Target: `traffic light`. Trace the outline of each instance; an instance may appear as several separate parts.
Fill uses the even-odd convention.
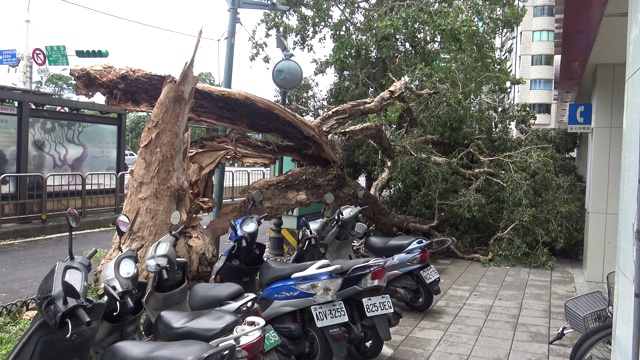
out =
[[[76,50],[75,53],[78,58],[105,58],[109,56],[109,52],[106,50]]]

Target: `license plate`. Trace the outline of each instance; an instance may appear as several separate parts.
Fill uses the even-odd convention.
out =
[[[373,297],[362,299],[365,310],[366,316],[373,316],[380,315],[393,312],[394,308],[389,295],[384,295]]]
[[[349,322],[348,316],[342,301],[338,301],[329,304],[315,305],[310,307],[313,314],[315,322],[318,327],[322,327],[340,323]]]
[[[265,342],[264,343],[264,351],[266,352],[270,350],[281,343],[281,339],[277,333],[270,324],[264,327]]]
[[[438,271],[431,264],[430,266],[422,270],[421,273],[427,283],[430,283],[436,280],[440,277]]]

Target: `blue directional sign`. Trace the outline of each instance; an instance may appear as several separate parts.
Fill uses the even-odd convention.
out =
[[[568,123],[568,132],[590,132],[592,127],[592,104],[569,104]]]
[[[0,65],[16,65],[18,64],[17,53],[16,49],[11,49],[9,50],[0,50]]]

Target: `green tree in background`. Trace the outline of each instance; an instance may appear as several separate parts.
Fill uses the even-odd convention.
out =
[[[128,113],[126,123],[127,140],[126,144],[129,149],[137,153],[139,149],[141,136],[144,129],[146,125],[150,118],[150,113]]]
[[[199,84],[204,84],[214,86],[219,86],[221,85],[217,82],[216,82],[214,77],[212,73],[210,72],[201,72],[196,75]]]
[[[365,174],[368,188],[396,213],[414,216],[422,221],[430,235],[448,234],[457,238],[459,255],[474,260],[517,262],[540,267],[551,267],[555,254],[577,252],[581,249],[584,221],[584,184],[568,154],[577,146],[577,136],[561,131],[531,129],[534,114],[526,106],[509,101],[513,86],[522,82],[511,74],[514,32],[524,16],[524,8],[510,0],[337,1],[311,0],[281,0],[279,4],[290,6],[290,12],[265,12],[261,24],[267,32],[266,39],[276,32],[288,39],[296,50],[312,53],[317,46],[329,46],[329,55],[315,59],[317,74],[333,73],[335,78],[320,108],[372,97],[387,89],[396,79],[407,78],[415,89],[430,89],[437,93],[429,97],[405,97],[382,113],[360,118],[359,123],[380,126],[393,146],[385,151],[375,142],[346,149],[343,154],[348,173],[355,178]],[[254,59],[266,46],[266,42],[254,42]],[[314,85],[300,92],[313,90]]]
[[[45,81],[43,85],[42,80],[34,81],[33,85],[35,90],[48,92],[60,95],[67,95],[75,93],[75,81],[71,76],[67,76],[62,74],[51,74]]]

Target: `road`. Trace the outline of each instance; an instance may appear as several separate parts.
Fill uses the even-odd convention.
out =
[[[61,261],[68,256],[68,235],[63,235],[39,239],[28,240],[6,244],[0,243],[0,304],[5,304],[26,297],[35,295],[41,280],[54,265],[57,261]],[[73,250],[75,254],[80,254],[93,248],[102,249],[107,249],[111,247],[115,229],[105,229],[74,234]],[[268,242],[268,233],[271,222],[266,222],[260,227],[258,241],[263,242]],[[226,235],[221,238],[222,253],[231,245]]]

